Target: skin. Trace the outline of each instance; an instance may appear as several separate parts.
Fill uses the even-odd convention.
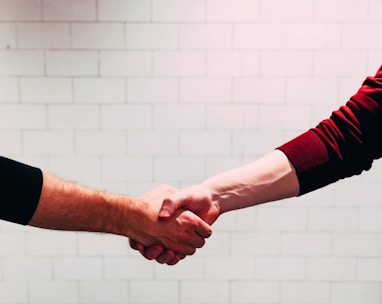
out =
[[[201,183],[178,191],[164,200],[163,204],[159,213],[159,217],[163,219],[170,219],[173,214],[180,208],[188,209],[193,212],[209,224],[213,224],[222,213],[244,208],[299,195],[299,185],[297,176],[294,168],[284,153],[278,150],[274,150],[261,158],[247,165],[227,171],[211,177]],[[148,259],[154,259],[161,263],[166,263],[170,265],[176,264],[180,259],[176,260],[176,253],[164,247],[156,246],[144,246],[135,240],[130,242],[131,247],[139,251],[142,255]]]
[[[191,212],[183,209],[177,209],[166,221],[157,217],[163,199],[174,193],[175,189],[162,185],[138,198],[96,191],[68,182],[59,179],[44,173],[43,178],[43,186],[39,203],[29,225],[41,228],[59,230],[111,233],[135,239],[143,246],[157,244],[172,251],[177,253],[176,258],[180,259],[187,255],[193,254],[196,249],[203,246],[206,238],[211,235],[211,227]],[[169,259],[165,260],[170,263]]]

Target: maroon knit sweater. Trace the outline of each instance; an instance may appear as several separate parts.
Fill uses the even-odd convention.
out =
[[[375,76],[366,78],[361,88],[345,105],[334,111],[329,119],[324,120],[316,127],[277,148],[284,152],[295,167],[300,186],[300,195],[322,187],[341,179],[359,174],[364,170],[370,170],[373,160],[382,157],[382,65]]]

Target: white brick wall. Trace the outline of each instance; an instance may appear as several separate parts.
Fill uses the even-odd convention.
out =
[[[37,166],[59,177],[92,187],[137,196],[163,182],[179,187],[196,183],[211,175],[251,161],[319,122],[356,92],[365,76],[374,73],[381,63],[382,45],[381,0],[31,0],[0,0],[0,154]],[[205,247],[173,268],[147,261],[130,249],[127,240],[117,236],[44,231],[4,222],[0,222],[0,303],[71,304],[109,303],[158,304],[241,304],[379,304],[382,297],[382,221],[382,165],[377,161],[370,172],[299,198],[224,214],[214,226],[215,230]]]

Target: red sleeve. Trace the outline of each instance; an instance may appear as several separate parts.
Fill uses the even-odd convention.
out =
[[[374,77],[368,77],[359,90],[345,105],[333,112],[330,118],[322,121],[317,127],[306,132],[294,139],[277,148],[284,152],[294,166],[300,183],[300,195],[304,194],[344,178],[359,174],[363,171],[371,168],[373,160],[382,157],[382,65]]]

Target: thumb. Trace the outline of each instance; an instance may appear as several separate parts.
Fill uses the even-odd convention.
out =
[[[159,218],[165,219],[170,218],[173,213],[180,207],[178,203],[177,203],[171,198],[165,198],[163,202],[161,208],[159,212]]]

